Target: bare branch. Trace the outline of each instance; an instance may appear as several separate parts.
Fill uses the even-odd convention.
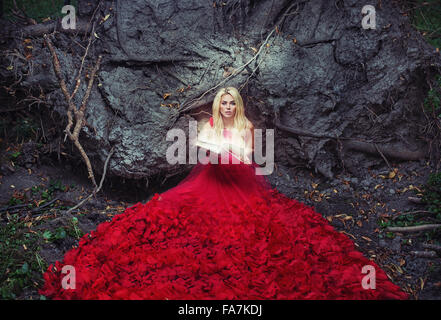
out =
[[[45,33],[44,38],[46,43],[51,53],[52,57],[54,70],[60,85],[62,91],[68,104],[67,116],[68,118],[68,123],[65,129],[66,134],[78,149],[87,167],[88,172],[88,176],[91,180],[96,190],[97,186],[94,176],[92,167],[90,161],[79,140],[79,134],[86,122],[84,118],[84,114],[89,96],[91,92],[95,76],[100,66],[102,55],[99,56],[95,66],[92,70],[86,92],[82,100],[82,103],[79,109],[75,106],[72,99],[74,94],[69,94],[66,84],[62,75],[59,60],[55,50],[49,37]],[[73,132],[71,132],[71,128],[73,125],[73,113],[75,116],[75,126]]]
[[[93,196],[101,190],[106,174],[107,170],[108,163],[110,159],[114,152],[114,147],[112,147],[107,157],[104,165],[104,169],[103,173],[99,186],[95,188],[91,194],[76,205],[65,212],[68,214],[72,213],[71,212],[79,207],[87,201]]]
[[[425,225],[414,226],[404,227],[390,227],[386,228],[386,231],[395,232],[416,232],[430,230],[434,230],[440,228],[441,228],[441,224],[427,224]]]

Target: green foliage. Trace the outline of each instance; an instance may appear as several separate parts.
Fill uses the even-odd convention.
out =
[[[436,48],[441,48],[441,5],[439,0],[416,0],[412,6],[416,9],[411,11],[411,17],[412,25],[423,34],[428,43],[432,45]]]
[[[427,182],[424,187],[423,197],[422,200],[427,206],[429,211],[435,213],[437,218],[441,218],[441,172],[437,172],[439,173],[434,173],[430,174]]]
[[[64,192],[67,191],[67,186],[64,186],[61,182],[60,180],[50,180],[49,185],[48,191],[51,195],[52,194],[56,191],[60,191]]]
[[[53,242],[59,240],[64,239],[68,236],[72,237],[76,239],[80,239],[84,234],[80,228],[79,230],[78,223],[78,219],[75,217],[73,217],[68,226],[59,227],[57,228],[53,231],[47,230],[42,233],[42,238],[47,242]]]
[[[434,112],[440,119],[441,117],[441,75],[437,75],[435,79],[436,79],[435,86],[428,92],[427,96],[424,101],[424,108],[429,112]]]
[[[23,203],[24,202],[20,199],[13,196],[9,199],[9,200],[7,204],[9,205],[7,206],[13,206],[18,205]]]
[[[61,227],[57,228],[54,233],[49,230],[45,231],[42,236],[47,241],[54,241],[66,238],[67,232],[66,234],[65,228]]]
[[[28,140],[35,137],[35,136],[38,126],[34,121],[33,119],[29,118],[24,118],[26,119],[21,119],[17,121],[17,122],[13,128],[12,132],[17,139],[22,141],[24,140]]]
[[[16,160],[21,154],[21,152],[20,151],[16,151],[16,152],[9,153],[11,154],[9,155],[11,160]]]
[[[38,253],[40,249],[37,244],[37,235],[29,232],[22,222],[19,221],[17,215],[12,215],[6,225],[0,225],[0,298],[5,299],[15,299],[24,288],[31,287],[37,288],[40,285],[36,282],[41,280],[43,272],[47,269],[47,265],[39,255]]]
[[[64,0],[37,0],[39,1],[31,0],[16,0],[17,6],[21,9],[31,18],[32,18],[38,22],[42,22],[45,18],[52,18],[52,19],[64,16],[61,12],[61,10],[64,5]],[[11,12],[14,7],[13,0],[4,0],[4,10],[6,18],[11,19],[15,19]],[[77,1],[71,1],[72,5],[77,8]]]

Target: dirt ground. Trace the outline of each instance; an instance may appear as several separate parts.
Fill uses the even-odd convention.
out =
[[[424,210],[424,205],[410,202],[407,197],[417,195],[432,169],[423,161],[413,162],[392,163],[395,172],[386,167],[376,169],[368,168],[360,168],[359,178],[348,175],[340,175],[333,183],[325,182],[312,174],[303,170],[292,170],[279,166],[268,179],[275,188],[293,198],[311,206],[329,220],[330,224],[353,239],[359,250],[382,267],[392,281],[402,287],[414,299],[441,299],[441,258],[423,258],[414,256],[411,251],[424,251],[422,244],[432,241],[433,234],[423,232],[402,234],[398,233],[392,234],[386,232],[379,221],[392,221],[404,212]],[[31,164],[14,165],[10,162],[3,162],[0,169],[0,208],[14,207],[11,203],[11,198],[22,199],[25,203],[44,204],[41,200],[42,193],[36,193],[35,189],[51,191],[51,200],[58,199],[45,209],[34,213],[26,208],[0,211],[0,224],[4,226],[8,221],[8,215],[16,214],[29,225],[29,230],[40,235],[47,231],[55,234],[60,227],[67,227],[68,221],[62,214],[64,206],[73,206],[90,193],[91,185],[87,179],[84,170],[76,171],[74,165],[52,160]],[[147,202],[153,195],[173,186],[183,177],[179,177],[160,188],[145,189],[132,181],[125,182],[106,180],[104,190],[79,209],[73,212],[72,216],[78,218],[78,227],[84,235],[93,230],[101,223],[112,219],[114,215],[122,213],[127,208],[138,202]],[[39,238],[40,255],[47,265],[62,259],[65,252],[78,243],[78,238],[69,234],[59,239],[49,239]],[[16,299],[41,299],[36,289],[41,283],[41,275],[35,275],[35,286],[29,286],[17,294]]]

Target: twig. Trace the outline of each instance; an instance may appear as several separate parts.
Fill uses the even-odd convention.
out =
[[[81,76],[82,70],[84,63],[86,57],[92,40],[92,36],[90,36],[89,39],[88,44],[85,50],[85,52],[82,58],[80,67],[75,82],[75,87],[71,95],[70,99],[73,100],[79,88],[81,81]],[[95,23],[92,27],[91,35],[93,35],[95,26]]]
[[[439,253],[441,252],[441,246],[433,244],[428,244],[424,243],[426,244],[422,244],[423,248],[433,250]]]
[[[405,212],[397,214],[395,214],[392,218],[392,220],[396,220],[397,218],[401,216],[406,215],[425,213],[430,213],[428,214],[432,213],[430,211],[422,210],[416,210],[418,211]]]
[[[238,74],[248,65],[258,57],[268,41],[271,36],[275,31],[275,27],[268,35],[256,54],[247,62],[243,65],[234,70],[231,75],[230,75],[226,78],[218,83],[218,84],[204,92],[204,93],[197,98],[189,102],[185,102],[183,103],[179,112],[180,114],[192,109],[193,109],[200,105],[195,105],[194,103],[201,100],[206,94],[214,90]]]
[[[417,204],[421,204],[422,203],[422,199],[418,197],[408,197],[408,199],[409,201]]]
[[[35,213],[42,210],[46,207],[50,205],[60,199],[59,198],[58,196],[56,197],[50,201],[38,207],[31,210],[32,213]]]
[[[9,210],[13,211],[17,209],[24,208],[22,207],[26,207],[29,205],[27,204],[19,204],[19,205],[3,207],[4,208],[0,208],[0,212],[7,211],[11,211]]]
[[[411,254],[417,257],[428,258],[434,258],[438,257],[437,253],[434,251],[411,251]]]
[[[386,163],[390,170],[394,170],[393,169],[389,163],[387,159],[381,151],[377,145],[377,144],[374,143],[374,145],[378,153],[379,153]]]
[[[428,230],[432,230],[437,229],[441,227],[441,224],[427,224],[425,225],[414,226],[404,227],[388,227],[387,226],[386,231],[395,232],[416,232]]]
[[[110,159],[114,152],[114,147],[112,147],[107,157],[104,165],[104,169],[103,173],[99,186],[94,189],[91,194],[76,205],[68,210],[67,209],[66,214],[70,214],[71,212],[79,207],[97,193],[101,190],[106,174],[107,170],[108,163]]]

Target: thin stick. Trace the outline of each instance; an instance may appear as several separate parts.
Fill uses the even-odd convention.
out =
[[[377,144],[374,143],[374,145],[378,153],[379,153],[386,163],[390,170],[393,170],[387,159],[384,155],[380,150],[377,145]]]
[[[268,35],[256,54],[247,62],[243,65],[233,71],[232,74],[220,82],[215,86],[209,89],[202,94],[202,95],[195,99],[187,103],[187,102],[184,103],[181,108],[180,113],[182,113],[192,109],[194,107],[193,103],[198,101],[202,99],[206,94],[214,90],[238,74],[248,65],[258,57],[268,41],[271,36],[275,31],[275,27]]]
[[[65,129],[66,134],[76,146],[80,153],[87,167],[89,177],[92,181],[95,188],[97,186],[90,161],[87,155],[79,141],[79,134],[85,123],[84,114],[88,98],[89,98],[93,84],[96,72],[98,71],[102,58],[101,54],[99,57],[91,73],[88,85],[79,110],[78,110],[73,102],[72,97],[69,93],[61,71],[60,63],[51,41],[45,33],[44,38],[46,43],[51,53],[53,60],[53,67],[63,93],[68,104],[67,116],[68,118],[68,123]],[[73,125],[73,113],[75,116],[76,123],[73,132],[71,132],[71,128]]]
[[[434,251],[411,251],[411,254],[417,257],[428,258],[434,258],[438,257],[437,253]]]
[[[104,165],[104,169],[103,173],[99,186],[94,188],[94,189],[91,194],[76,205],[66,211],[66,214],[70,214],[71,212],[79,207],[87,201],[93,196],[101,190],[106,174],[107,170],[108,163],[110,159],[114,152],[114,147],[112,147],[107,157]]]
[[[404,227],[390,227],[386,228],[386,231],[395,232],[416,232],[428,230],[434,230],[440,228],[441,228],[441,224],[427,224],[425,225],[414,226]]]

